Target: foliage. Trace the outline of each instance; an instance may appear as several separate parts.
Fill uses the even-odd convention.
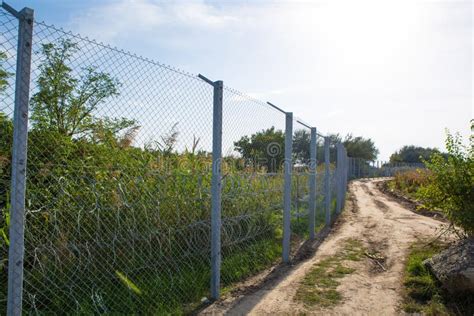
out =
[[[440,154],[446,157],[446,154],[442,154],[439,150],[435,148],[430,148],[428,147],[426,148],[412,145],[408,146],[403,146],[403,147],[394,153],[390,157],[390,163],[400,163],[398,162],[407,163],[421,163],[426,160],[429,160],[432,155],[436,154]]]
[[[372,161],[376,159],[379,153],[379,151],[372,140],[372,139],[359,136],[355,137],[351,134],[347,134],[344,139],[338,134],[332,134],[328,135],[331,144],[342,143],[346,149],[348,157],[360,158],[365,160]],[[336,156],[336,149],[331,147],[330,153],[331,160],[335,160]],[[323,144],[321,141],[321,151],[318,147],[318,154],[320,151],[320,155],[318,155],[318,160],[323,160]]]
[[[394,178],[390,183],[391,188],[403,192],[411,197],[415,197],[415,196],[421,186],[428,184],[431,173],[428,169],[423,169],[415,169],[402,172],[397,172],[394,177]]]
[[[355,157],[364,159],[370,161],[376,160],[379,153],[379,151],[376,147],[374,142],[369,138],[364,138],[360,136],[355,137],[351,134],[348,134],[342,142],[346,150],[349,157]]]
[[[12,75],[7,71],[6,71],[4,67],[4,63],[7,58],[7,54],[4,52],[0,51],[0,95],[4,93],[8,85],[8,78]]]
[[[428,209],[437,210],[444,212],[447,218],[456,226],[462,228],[466,235],[471,236],[474,234],[474,137],[471,136],[469,146],[464,146],[460,135],[447,132],[446,144],[447,154],[443,154],[439,152],[435,152],[430,156],[430,160],[422,160],[427,169],[419,169],[396,174],[393,181],[390,182],[390,186],[423,203]],[[474,130],[473,120],[470,127]]]
[[[430,207],[440,209],[445,212],[448,219],[454,224],[462,228],[467,235],[474,235],[474,138],[470,138],[470,146],[464,146],[460,134],[453,135],[448,132],[446,140],[446,146],[448,153],[448,158],[446,159],[440,154],[436,153],[432,156],[430,161],[424,161],[427,167],[431,172],[429,179],[428,184],[421,186],[418,193],[419,198]]]
[[[100,104],[104,103],[107,99],[118,95],[119,82],[106,73],[97,71],[94,66],[85,67],[79,78],[74,77],[72,69],[68,64],[73,56],[79,52],[77,44],[69,40],[61,40],[60,42],[43,44],[41,51],[44,59],[40,67],[40,73],[37,81],[38,91],[31,99],[32,114],[31,119],[35,128],[43,130],[53,130],[64,135],[82,137],[91,137],[98,141],[102,141],[106,138],[122,130],[134,126],[134,120],[123,119],[96,118],[92,114]]]
[[[310,158],[310,141],[311,137],[310,133],[306,130],[302,129],[295,131],[293,137],[293,148],[294,158],[300,160],[304,162],[309,160]]]
[[[360,158],[371,161],[375,160],[378,156],[379,152],[374,143],[370,138],[366,138],[359,136],[355,137],[350,134],[346,135],[343,140],[339,134],[329,134],[327,137],[329,138],[330,144],[342,143],[346,149],[349,157],[353,157]],[[306,161],[310,159],[310,133],[306,130],[295,130],[293,137],[293,148],[294,158],[299,160]],[[317,161],[324,161],[324,138],[318,136],[317,151]],[[330,160],[333,161],[336,159],[336,149],[332,145],[330,148]]]
[[[238,141],[234,142],[235,150],[239,152],[246,161],[247,165],[251,165],[257,168],[260,166],[264,167],[269,172],[275,172],[279,170],[284,160],[284,144],[285,136],[281,130],[277,130],[273,127],[248,136],[244,136]]]

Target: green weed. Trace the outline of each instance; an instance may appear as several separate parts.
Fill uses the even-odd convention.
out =
[[[338,279],[340,279],[349,274],[353,273],[355,269],[346,266],[343,262],[352,261],[359,261],[365,251],[361,242],[354,239],[350,239],[346,241],[342,250],[336,254],[321,261],[314,265],[302,280],[297,291],[294,299],[301,302],[307,306],[315,306],[328,307],[338,304],[342,299],[341,294],[337,291],[337,287],[340,283]]]

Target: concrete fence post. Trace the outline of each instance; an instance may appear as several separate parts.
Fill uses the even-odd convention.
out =
[[[337,144],[336,147],[336,210],[337,214],[339,214],[342,208],[342,191],[343,187],[342,178],[342,153],[341,148],[342,144]]]
[[[33,31],[34,11],[29,8],[24,8],[19,13],[4,3],[3,7],[18,18],[19,23],[16,74],[15,93],[13,142],[12,157],[10,225],[9,237],[10,239],[8,269],[8,287],[7,310],[7,315],[22,315],[23,275],[24,245],[25,207],[27,160],[28,118],[28,111],[30,84],[32,43]]]
[[[325,169],[325,179],[324,184],[325,200],[325,222],[327,226],[329,226],[331,222],[331,201],[330,178],[330,141],[329,137],[325,137],[324,142],[324,147]]]
[[[211,276],[211,299],[216,300],[220,297],[220,283],[221,261],[221,232],[222,228],[221,215],[222,198],[221,200],[222,184],[222,177],[221,173],[222,161],[222,137],[223,97],[223,81],[212,81],[200,74],[197,76],[212,86],[213,86],[213,121],[212,126],[213,130],[212,135],[212,165],[211,188]]]
[[[309,219],[309,235],[310,239],[315,239],[315,225],[316,217],[315,219],[316,205],[316,187],[317,165],[316,155],[317,153],[317,132],[316,128],[311,128],[310,145],[310,160],[309,169],[310,173],[309,184],[309,213],[308,211]]]
[[[220,281],[221,259],[221,201],[222,179],[221,173],[222,155],[222,123],[223,101],[223,81],[217,81],[214,83],[213,114],[213,147],[212,158],[213,164],[212,168],[211,197],[211,280],[211,299],[218,299],[220,295]]]
[[[293,165],[292,160],[292,152],[293,130],[293,113],[289,112],[286,113],[285,134],[284,169],[284,197],[283,220],[283,245],[282,258],[283,262],[288,263],[290,258],[290,250],[291,228],[291,185],[292,169]]]

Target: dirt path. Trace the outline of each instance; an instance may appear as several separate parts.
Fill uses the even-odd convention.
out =
[[[347,315],[351,314],[376,315],[394,315],[399,314],[398,310],[400,302],[401,282],[405,257],[409,246],[418,239],[434,236],[443,224],[435,219],[418,215],[404,208],[384,195],[377,189],[375,184],[377,180],[369,181],[362,180],[353,182],[350,189],[352,193],[352,206],[343,213],[340,224],[325,240],[312,258],[296,266],[282,278],[265,285],[254,293],[244,296],[224,309],[212,310],[212,314],[219,314],[240,315],[247,314],[254,315],[277,314],[292,315],[301,313],[312,314],[320,314]],[[341,279],[337,291],[341,293],[343,298],[342,302],[335,306],[330,308],[313,307],[309,308],[294,300],[294,296],[302,279],[315,263],[335,254],[341,249],[349,238],[360,240],[370,253],[379,253],[386,259],[381,266],[368,258],[350,264],[355,272]]]

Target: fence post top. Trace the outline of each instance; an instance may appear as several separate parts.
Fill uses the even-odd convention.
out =
[[[26,19],[30,18],[32,19],[34,14],[34,10],[30,8],[26,7],[19,12],[19,14],[21,17]]]
[[[34,10],[28,7],[25,7],[20,11],[15,10],[14,8],[7,3],[3,1],[2,0],[1,6],[2,8],[14,16],[19,19],[26,19],[30,18],[32,19],[34,14]]]
[[[202,74],[198,74],[198,78],[199,78],[206,82],[214,87],[222,87],[223,85],[223,80],[213,81],[209,79],[203,75]]]

